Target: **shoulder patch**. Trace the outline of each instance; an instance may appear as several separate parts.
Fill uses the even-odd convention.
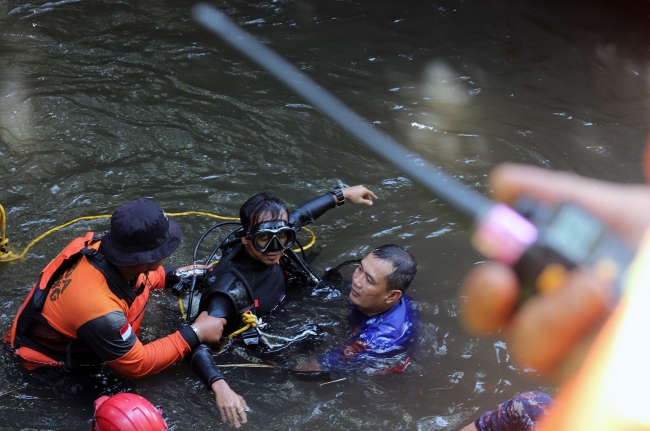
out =
[[[122,328],[120,330],[120,334],[123,340],[125,341],[130,337],[132,333],[132,328],[131,326],[127,321]]]

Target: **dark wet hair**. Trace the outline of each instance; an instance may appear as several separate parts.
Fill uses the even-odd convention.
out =
[[[275,196],[270,193],[263,192],[255,195],[250,198],[244,203],[240,209],[240,220],[245,230],[249,230],[264,216],[270,216],[270,219],[280,219],[285,213],[288,217],[289,212],[285,203]]]
[[[398,290],[405,292],[412,282],[415,277],[417,270],[417,263],[414,257],[404,248],[393,244],[389,244],[380,246],[371,252],[375,257],[389,262],[393,267],[393,271],[385,277],[387,284],[387,290]]]

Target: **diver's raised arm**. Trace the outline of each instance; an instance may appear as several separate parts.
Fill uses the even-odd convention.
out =
[[[361,185],[350,187],[333,187],[326,193],[302,204],[291,212],[289,216],[289,222],[297,231],[303,226],[312,223],[327,211],[343,204],[347,201],[357,204],[373,205],[373,200],[378,198],[372,191]]]
[[[369,206],[373,205],[373,199],[377,199],[377,197],[374,192],[373,192],[362,185],[357,185],[350,187],[345,187],[341,189],[342,192],[346,201],[357,204],[363,204]]]

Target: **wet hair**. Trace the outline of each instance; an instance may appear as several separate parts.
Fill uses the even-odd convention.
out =
[[[240,208],[240,220],[245,230],[250,230],[262,217],[270,217],[270,219],[280,219],[284,214],[288,216],[289,212],[285,203],[275,196],[269,193],[264,192],[255,195],[248,199]]]
[[[376,258],[387,261],[392,265],[393,271],[385,277],[387,284],[387,290],[398,290],[405,292],[412,282],[415,277],[417,270],[417,263],[414,257],[404,248],[393,244],[389,244],[380,246],[371,252]]]

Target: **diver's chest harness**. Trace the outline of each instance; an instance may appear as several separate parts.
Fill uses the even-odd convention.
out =
[[[303,330],[298,334],[288,337],[270,334],[260,330],[264,325],[257,317],[257,302],[254,298],[252,289],[242,274],[236,269],[231,266],[230,262],[245,246],[240,242],[225,251],[217,265],[206,275],[199,305],[199,313],[208,309],[210,297],[215,293],[220,293],[226,295],[232,303],[239,319],[238,326],[228,324],[228,331],[234,327],[239,328],[229,334],[228,339],[238,335],[248,347],[262,344],[272,350],[277,349],[312,335],[317,335],[316,331],[311,328]],[[280,266],[288,276],[287,282],[292,281],[306,283],[315,272],[294,253],[290,250],[280,259]],[[311,273],[295,268],[292,264],[295,260],[301,268],[308,268]],[[291,254],[292,261],[286,254]]]
[[[240,252],[243,247],[243,243],[239,243],[230,250],[206,276],[199,306],[199,313],[207,309],[209,298],[215,293],[221,293],[227,296],[233,304],[237,316],[242,316],[246,314],[250,314],[249,322],[256,321],[257,312],[256,305],[251,288],[243,275],[229,264],[232,258]],[[246,345],[255,345],[259,344],[259,331],[256,324],[246,323],[246,319],[244,316],[239,323],[239,329],[229,336],[240,335]],[[239,330],[248,326],[248,328],[242,331]],[[254,320],[251,316],[255,316]]]

